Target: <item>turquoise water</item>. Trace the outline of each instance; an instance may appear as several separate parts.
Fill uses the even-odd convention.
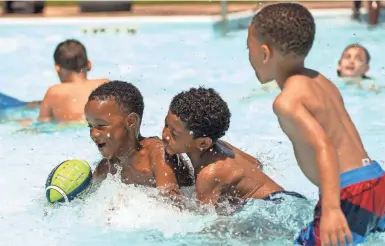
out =
[[[280,129],[271,108],[272,101],[279,90],[263,91],[249,65],[246,46],[246,31],[233,32],[228,38],[219,38],[213,31],[210,21],[167,23],[147,21],[143,22],[127,19],[108,21],[95,19],[90,21],[72,20],[66,24],[43,22],[32,24],[10,23],[0,19],[0,72],[1,76],[0,91],[26,101],[42,99],[47,87],[58,82],[53,66],[53,51],[58,42],[71,37],[79,39],[86,45],[93,67],[90,77],[106,77],[133,82],[143,93],[146,104],[142,128],[143,135],[160,135],[169,102],[175,93],[193,86],[203,85],[217,89],[228,103],[232,112],[232,119],[229,131],[224,139],[261,159],[268,174],[286,189],[299,192],[310,198],[310,202],[288,201],[278,206],[260,201],[248,206],[246,210],[232,218],[220,217],[213,212],[204,216],[179,210],[163,203],[153,189],[142,189],[123,185],[116,181],[116,177],[109,177],[99,190],[85,201],[76,201],[69,206],[45,208],[44,186],[45,180],[52,168],[65,159],[77,158],[87,160],[93,165],[101,157],[90,139],[86,126],[59,130],[47,126],[38,129],[26,130],[19,125],[10,123],[0,125],[0,157],[3,176],[0,180],[2,187],[0,206],[0,245],[21,245],[27,242],[31,245],[284,245],[290,245],[291,237],[311,219],[317,191],[302,174],[296,164],[290,143]],[[346,14],[317,17],[317,35],[314,47],[307,60],[307,65],[322,72],[332,79],[341,89],[346,105],[362,136],[365,146],[373,159],[383,160],[385,129],[384,93],[377,94],[360,90],[352,86],[346,86],[336,78],[335,68],[341,52],[346,45],[352,42],[360,42],[367,47],[373,58],[369,75],[375,77],[377,83],[385,84],[383,53],[385,30],[383,26],[370,30],[364,25],[352,22]],[[25,116],[36,117],[38,112],[32,110],[27,112],[16,111],[8,112],[2,117],[17,118]],[[377,235],[370,239],[368,245],[384,245],[384,235]],[[85,34],[83,29],[106,28],[106,34]],[[136,34],[112,32],[117,28],[136,28]],[[193,196],[193,190],[186,189],[186,195]],[[201,233],[204,228],[210,232]]]

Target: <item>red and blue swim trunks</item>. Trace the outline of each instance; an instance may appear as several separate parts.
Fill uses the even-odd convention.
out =
[[[341,174],[340,179],[340,184],[341,208],[346,218],[353,237],[353,246],[364,242],[367,236],[371,233],[379,231],[385,232],[385,173],[381,166],[375,160],[371,164]],[[315,213],[313,222],[306,228],[301,231],[298,237],[293,243],[305,246],[321,246],[320,235],[320,220],[322,212],[321,201],[321,197],[315,208]]]

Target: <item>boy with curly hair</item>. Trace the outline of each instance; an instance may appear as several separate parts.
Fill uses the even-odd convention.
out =
[[[320,188],[320,198],[315,210],[315,217],[310,226],[301,232],[295,243],[303,245],[344,245],[348,242],[356,244],[362,243],[370,232],[385,229],[385,173],[381,166],[369,157],[363,145],[361,138],[345,107],[342,96],[334,84],[318,72],[305,67],[305,59],[312,47],[315,35],[315,23],[312,15],[306,8],[299,4],[293,3],[280,3],[266,6],[255,15],[249,28],[247,42],[249,50],[249,60],[259,81],[263,84],[275,80],[282,91],[276,98],[273,104],[273,108],[282,129],[292,143],[297,161],[304,175],[315,185]]]
[[[106,178],[107,174],[115,174],[120,171],[121,178],[123,183],[157,187],[164,193],[174,195],[180,195],[180,186],[192,186],[192,178],[188,171],[190,171],[183,161],[180,161],[176,155],[171,156],[166,154],[161,139],[154,137],[143,137],[140,133],[140,127],[142,119],[144,107],[143,97],[138,89],[130,83],[122,81],[113,81],[102,85],[95,89],[90,95],[84,109],[85,114],[90,130],[90,136],[96,145],[103,158],[97,166],[93,174],[94,181],[100,181]]]
[[[250,198],[278,201],[282,199],[284,194],[304,198],[304,197],[294,192],[287,192],[260,170],[260,162],[255,158],[224,141],[219,139],[225,135],[229,127],[231,114],[227,104],[214,89],[208,89],[200,87],[179,93],[172,99],[166,118],[162,136],[166,146],[167,153],[171,155],[186,153],[191,160],[195,175],[197,199],[203,204],[210,204],[219,205],[227,200],[233,207],[237,208]],[[219,213],[223,212],[218,208]]]

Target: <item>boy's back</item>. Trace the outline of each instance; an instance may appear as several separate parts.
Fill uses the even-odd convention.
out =
[[[108,79],[90,80],[87,79],[87,73],[92,69],[92,63],[88,60],[87,51],[83,44],[76,40],[70,39],[59,43],[54,52],[55,69],[60,79],[61,83],[50,87],[47,91],[40,108],[40,112],[38,120],[41,122],[48,122],[52,121],[59,122],[81,122],[85,120],[84,115],[84,107],[92,91],[102,84],[108,82]]]
[[[84,115],[84,107],[87,102],[88,98],[92,91],[102,84],[109,81],[106,79],[101,79],[97,80],[88,80],[76,82],[68,82],[55,85],[51,86],[48,90],[41,106],[41,111],[39,119],[41,121],[50,121],[52,120],[60,122],[77,122],[85,120]]]
[[[198,173],[196,180],[196,187],[198,199],[205,202],[205,198],[212,199],[206,192],[212,193],[216,192],[215,187],[220,187],[219,198],[218,202],[221,202],[227,199],[235,205],[249,198],[264,199],[274,192],[282,191],[283,189],[276,183],[260,170],[260,162],[255,158],[224,141],[218,139],[218,141],[212,152],[217,152],[213,155],[209,154],[207,159],[202,162],[212,163],[206,166],[200,171]],[[214,187],[210,187],[208,180],[217,180]]]
[[[286,80],[284,88],[273,104],[273,109],[278,115],[298,110],[300,114],[311,114],[318,123],[325,133],[327,138],[330,139],[331,143],[337,151],[337,158],[339,165],[340,173],[345,172],[362,166],[362,160],[368,157],[356,128],[351,119],[346,109],[341,95],[338,89],[333,83],[317,72],[310,70],[305,70],[302,74],[293,76]],[[316,154],[310,143],[306,141],[309,137],[297,133],[305,132],[295,128],[283,120],[280,120],[281,128],[288,136],[293,144],[295,154],[298,162],[305,175],[316,185],[320,185],[316,167]],[[322,137],[324,136],[316,134],[312,137]],[[313,133],[317,133],[317,129],[312,129]]]

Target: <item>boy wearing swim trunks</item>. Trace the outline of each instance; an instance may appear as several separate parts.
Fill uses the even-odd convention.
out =
[[[40,107],[40,113],[38,119],[39,122],[84,122],[84,107],[91,92],[93,90],[100,85],[109,81],[106,79],[88,80],[87,73],[91,70],[92,64],[88,59],[86,50],[83,44],[76,40],[72,39],[60,43],[56,48],[54,55],[55,69],[62,83],[51,86],[47,91]]]
[[[95,89],[90,95],[84,109],[86,119],[89,125],[91,138],[95,143],[103,157],[102,161],[97,166],[93,174],[94,180],[99,181],[105,179],[108,173],[115,174],[120,170],[122,182],[128,184],[135,184],[161,188],[162,192],[173,194],[179,194],[179,186],[192,186],[192,179],[188,169],[184,162],[179,160],[176,156],[171,157],[165,154],[164,146],[161,140],[155,137],[147,138],[140,135],[140,128],[144,107],[143,97],[138,89],[130,83],[119,81],[113,81],[104,84]]]
[[[171,155],[186,153],[190,159],[194,169],[197,199],[203,204],[210,204],[219,205],[223,202],[227,201],[236,207],[242,204],[246,199],[252,198],[270,200],[274,200],[274,195],[280,193],[296,196],[303,198],[302,196],[293,192],[284,192],[282,188],[260,170],[260,162],[255,158],[242,151],[228,143],[220,139],[229,128],[231,114],[227,104],[214,89],[201,88],[192,88],[178,94],[172,99],[166,118],[162,136],[165,143],[167,153]]]
[[[315,217],[310,226],[301,232],[295,243],[303,245],[337,245],[344,245],[349,242],[356,244],[363,242],[369,233],[384,228],[385,202],[385,178],[383,169],[377,162],[369,158],[356,128],[345,108],[342,96],[334,84],[316,71],[305,68],[304,61],[314,42],[315,30],[314,20],[310,12],[301,5],[293,3],[280,3],[267,6],[255,15],[249,28],[247,42],[249,50],[249,60],[259,81],[263,84],[275,80],[282,90],[273,103],[273,109],[278,118],[281,127],[292,143],[297,161],[305,176],[320,189],[320,199],[315,209]]]

